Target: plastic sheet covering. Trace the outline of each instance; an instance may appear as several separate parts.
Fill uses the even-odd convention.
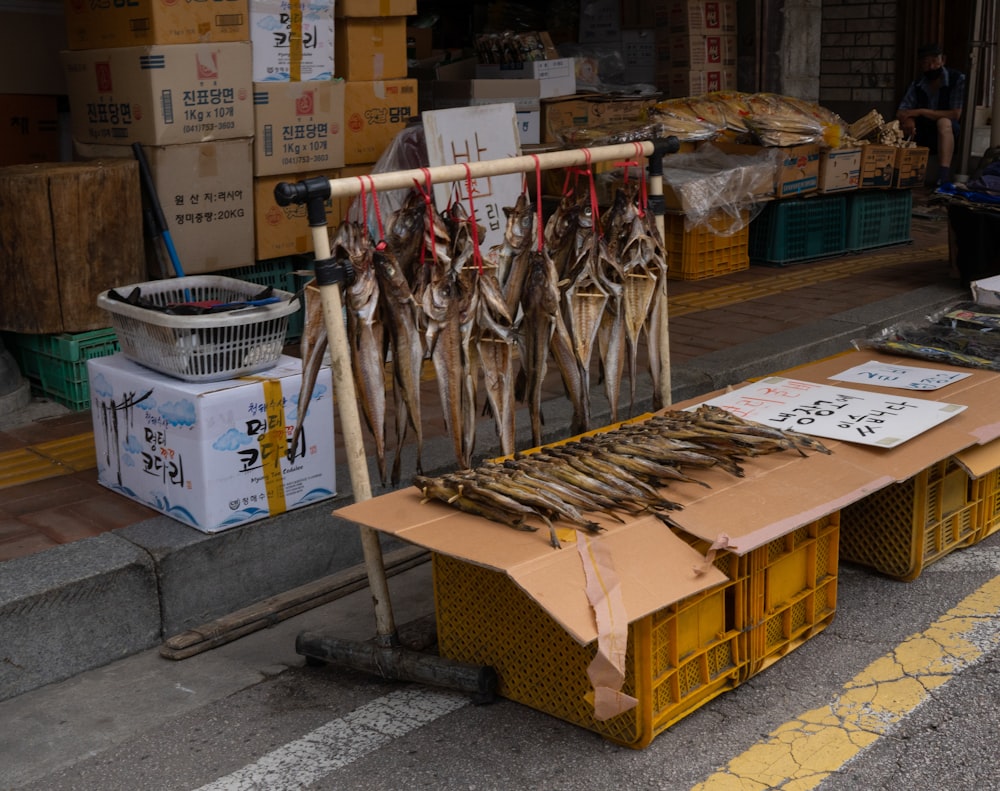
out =
[[[722,235],[731,235],[739,231],[763,209],[764,202],[772,195],[775,175],[778,166],[779,152],[765,149],[756,155],[738,155],[726,153],[708,143],[694,153],[674,155],[664,160],[664,192],[669,205],[684,211],[686,230],[702,226]],[[720,211],[733,219],[729,225],[717,223]]]
[[[904,356],[941,362],[961,367],[1000,371],[1000,308],[968,302],[961,302],[948,307],[929,317],[926,322],[905,322],[885,328],[869,338],[852,340],[853,345],[860,350],[869,349]]]
[[[391,143],[371,169],[372,174],[423,168],[428,167],[423,125],[417,124],[405,128],[396,135]],[[347,212],[346,219],[359,223],[367,220],[367,224],[374,238],[380,238],[374,197],[378,200],[379,211],[384,222],[400,208],[407,196],[407,190],[396,189],[379,192],[373,197],[366,183],[363,193],[354,198]]]

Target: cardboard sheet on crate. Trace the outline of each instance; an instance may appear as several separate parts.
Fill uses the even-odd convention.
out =
[[[810,453],[804,458],[790,451],[752,458],[744,465],[745,477],[739,479],[721,470],[700,471],[698,477],[712,488],[686,483],[672,485],[666,495],[685,506],[670,515],[686,532],[712,543],[725,534],[730,551],[742,555],[851,504],[891,484],[908,479],[941,459],[963,454],[981,474],[1000,465],[1000,440],[1000,426],[994,406],[1000,396],[1000,374],[962,369],[971,375],[922,397],[968,407],[956,416],[892,450],[825,439],[830,455]],[[551,549],[544,528],[535,533],[521,533],[435,502],[421,503],[420,493],[413,487],[340,509],[338,515],[451,557],[504,572],[582,644],[597,638],[594,616],[586,597],[584,573],[575,548]],[[596,518],[606,529],[599,539],[610,547],[620,579],[630,622],[721,582],[711,571],[698,577],[693,571],[703,558],[651,516],[618,524],[597,514]],[[819,382],[870,360],[901,365],[911,360],[865,351],[836,356],[793,370],[796,378]],[[719,392],[671,406],[677,410],[707,401]],[[950,366],[920,361],[920,367],[955,370]],[[860,384],[855,386],[885,393],[885,388]]]
[[[519,532],[434,501],[422,503],[420,493],[412,487],[339,509],[337,515],[448,556],[505,573],[582,645],[598,638],[593,609],[588,601],[584,571],[576,547],[567,540],[561,550],[550,547],[544,526],[537,532]],[[629,622],[725,581],[726,576],[713,567],[704,567],[703,556],[673,534],[662,522],[651,516],[620,524],[597,515],[595,520],[607,528],[600,538],[610,549],[619,577]]]

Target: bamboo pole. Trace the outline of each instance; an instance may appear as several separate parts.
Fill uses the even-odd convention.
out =
[[[358,502],[373,498],[351,364],[350,351],[343,319],[343,308],[340,288],[336,284],[319,287],[320,295],[329,345],[332,380],[354,499]],[[383,648],[398,643],[380,542],[376,532],[372,527],[360,526],[360,534],[364,560],[375,611],[377,639]],[[325,223],[311,227],[316,260],[330,259],[331,249]]]

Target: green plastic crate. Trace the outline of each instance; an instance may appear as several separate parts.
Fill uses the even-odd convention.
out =
[[[768,203],[760,215],[750,223],[749,256],[752,264],[777,266],[843,254],[846,250],[846,199],[844,195],[816,195],[811,197],[776,200]]]
[[[22,373],[31,383],[35,391],[76,411],[90,409],[90,390],[86,362],[90,359],[111,355],[121,350],[114,329],[108,328],[86,332],[70,334],[31,335],[10,333],[5,336],[5,342],[17,362]]]
[[[876,247],[911,242],[912,194],[910,190],[857,191],[846,196],[848,217],[846,246],[849,251],[855,252]]]

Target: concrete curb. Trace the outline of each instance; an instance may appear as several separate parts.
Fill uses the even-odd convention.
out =
[[[0,634],[4,634],[0,667],[0,696],[3,700],[154,646],[164,639],[284,591],[363,563],[356,526],[331,516],[331,511],[349,500],[349,490],[334,499],[220,533],[206,535],[166,517],[158,517],[100,536],[7,562],[0,583]],[[851,348],[851,341],[898,322],[921,319],[941,307],[967,297],[967,290],[956,284],[928,287],[848,311],[798,329],[706,355],[672,371],[672,398],[675,403],[752,378],[782,370]],[[565,436],[572,412],[567,400],[546,402],[543,442]],[[424,447],[424,471],[432,475],[454,467],[450,442],[442,437]],[[498,455],[492,423],[484,419],[477,427],[481,457]],[[607,425],[611,417],[600,385],[593,386],[593,425]],[[640,414],[651,409],[651,387],[639,388],[633,413]],[[530,436],[526,415],[518,414],[519,440]],[[403,470],[415,470],[414,448],[405,449]],[[337,468],[337,481],[349,482],[348,470]],[[403,545],[388,538],[382,543],[387,551]],[[373,462],[371,472],[377,495],[381,491]]]

